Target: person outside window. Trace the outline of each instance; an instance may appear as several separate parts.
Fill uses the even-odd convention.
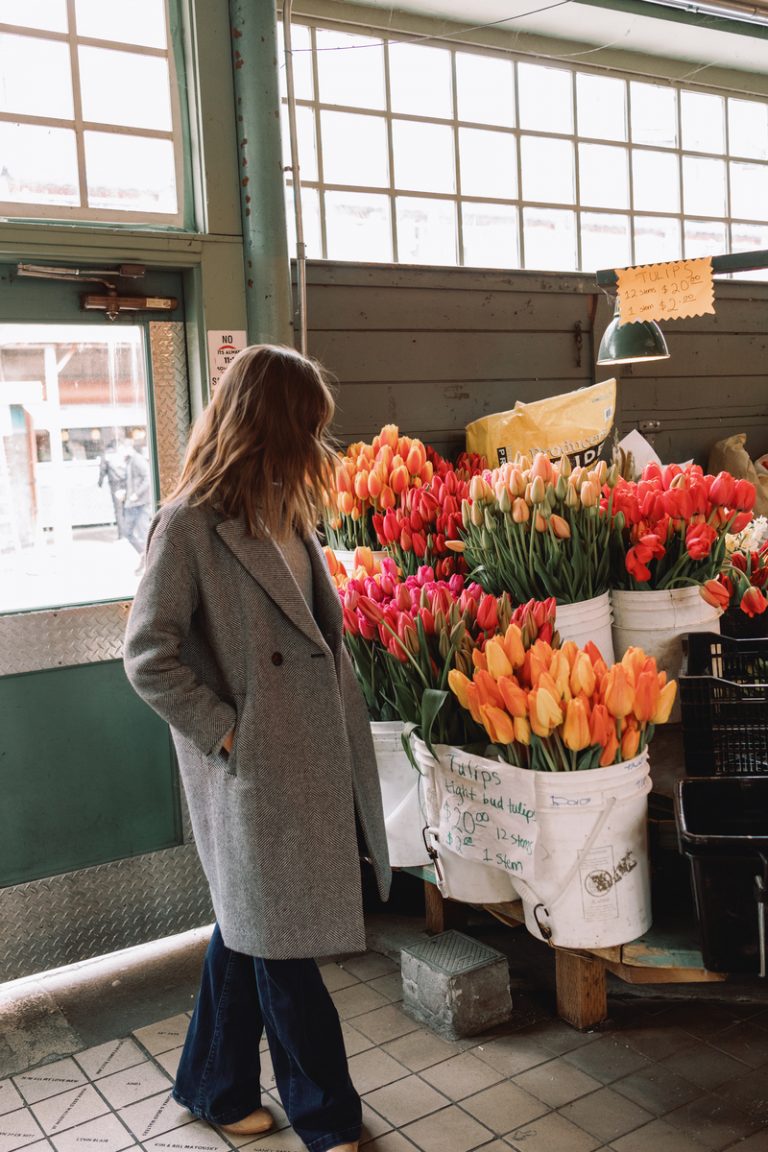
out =
[[[171,726],[199,855],[208,881],[217,922],[205,958],[200,991],[175,1079],[174,1098],[195,1115],[239,1138],[267,1132],[274,1121],[261,1104],[259,1042],[265,1028],[280,1097],[292,1126],[311,1152],[356,1152],[361,1128],[361,1101],[350,1079],[339,1017],[313,958],[365,950],[360,854],[371,859],[382,900],[388,895],[390,877],[381,796],[366,708],[342,640],[342,608],[315,532],[333,458],[328,433],[334,402],[318,366],[290,348],[262,345],[244,349],[222,375],[212,400],[194,427],[178,486],[151,525],[144,571],[129,618],[124,666],[135,689]]]
[[[124,505],[126,482],[126,463],[125,454],[118,446],[117,442],[112,440],[101,458],[97,483],[99,488],[103,487],[104,480],[107,480],[113,506],[118,539],[126,536],[124,517]]]
[[[151,494],[149,464],[147,459],[136,444],[130,440],[126,442],[125,461],[125,491],[123,511],[123,518],[126,538],[141,557],[136,573],[142,572],[144,562],[143,555],[151,520]]]

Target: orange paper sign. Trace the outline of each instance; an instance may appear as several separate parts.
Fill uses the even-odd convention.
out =
[[[622,323],[647,320],[664,320],[715,313],[713,289],[711,257],[696,259],[670,262],[617,270],[620,319]]]

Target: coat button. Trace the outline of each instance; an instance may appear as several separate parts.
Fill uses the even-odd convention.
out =
[[[283,655],[279,652],[274,652],[271,657],[272,664],[276,666],[280,666],[283,662]]]

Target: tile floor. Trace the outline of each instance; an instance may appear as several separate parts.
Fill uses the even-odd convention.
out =
[[[612,1000],[612,1017],[607,1029],[582,1035],[552,1016],[551,999],[516,995],[513,1021],[488,1035],[449,1043],[417,1024],[401,1010],[399,968],[383,954],[370,952],[341,963],[326,962],[321,969],[342,1018],[353,1080],[364,1098],[364,1152],[511,1152],[768,1152],[768,1008],[764,1002],[682,1001],[649,997]],[[301,1152],[303,1146],[290,1128],[277,1098],[268,1052],[263,1051],[264,1102],[274,1111],[277,1129],[262,1139],[233,1141],[176,1106],[169,1093],[188,1019],[182,1012],[62,1059],[54,1059],[0,1081],[0,1152],[133,1152],[229,1152],[240,1147],[262,1152]]]

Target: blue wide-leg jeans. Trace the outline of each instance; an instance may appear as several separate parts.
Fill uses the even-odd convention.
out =
[[[228,950],[216,925],[205,957],[200,990],[181,1057],[173,1093],[175,1099],[195,1115],[213,1124],[232,1124],[261,1107],[259,1044],[262,1031],[266,1030],[278,1091],[289,1121],[310,1152],[322,1152],[359,1138],[361,1126],[361,1101],[350,1080],[339,1016],[313,959],[265,960]]]

